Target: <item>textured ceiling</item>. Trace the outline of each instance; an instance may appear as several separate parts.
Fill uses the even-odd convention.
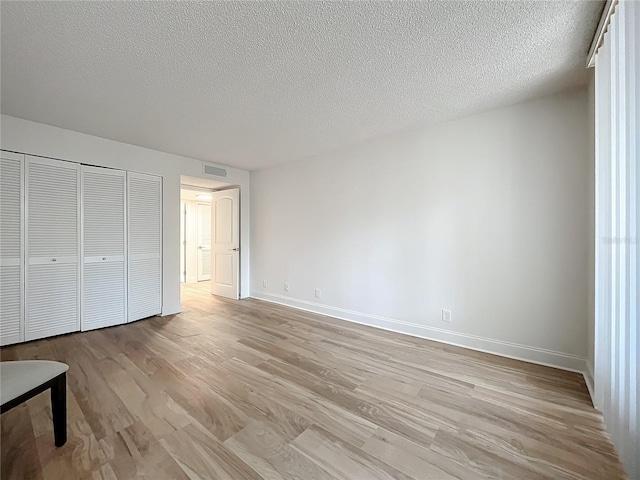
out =
[[[453,118],[585,84],[585,58],[603,3],[578,1],[364,2],[13,2],[1,2],[1,113],[142,146],[240,168],[253,169],[327,152],[394,131]]]

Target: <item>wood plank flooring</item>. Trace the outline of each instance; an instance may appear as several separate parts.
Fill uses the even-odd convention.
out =
[[[1,349],[1,359],[54,359],[68,363],[68,443],[60,449],[54,447],[49,398],[45,393],[1,417],[1,479],[264,479],[438,479],[626,479],[603,426],[601,415],[592,408],[583,379],[580,375],[444,345],[253,300],[229,301],[208,295],[206,284],[183,286],[183,314],[100,330],[57,337]]]

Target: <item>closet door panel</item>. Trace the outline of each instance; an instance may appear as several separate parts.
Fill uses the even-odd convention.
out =
[[[130,280],[129,291],[129,319],[132,321],[156,315],[160,313],[161,307],[161,301],[160,297],[161,287],[161,261],[157,258],[152,258],[146,259],[142,258],[129,261],[129,276]]]
[[[22,217],[22,175],[23,161],[21,155],[13,154],[6,152],[0,152],[0,206],[2,215],[0,217],[0,256],[4,260],[14,260],[19,261],[22,253],[22,235],[21,231]]]
[[[0,345],[6,345],[22,341],[24,321],[23,314],[23,257],[24,253],[23,238],[23,170],[24,162],[23,155],[7,152],[0,152],[0,300]]]
[[[31,157],[26,158],[26,259],[25,339],[30,340],[79,330],[79,234],[80,230],[79,191],[79,165],[67,162]]]
[[[78,301],[78,269],[77,263],[67,263],[65,264],[42,264],[29,266],[27,304],[27,340],[40,338],[77,331],[79,326],[78,321],[79,316]]]
[[[23,309],[22,304],[23,291],[21,283],[21,266],[17,265],[2,265],[0,268],[0,326],[1,346],[19,342],[23,340],[23,322],[22,313]]]
[[[125,255],[125,180],[126,172],[122,171],[82,166],[83,193],[82,197],[83,223],[83,251],[84,257]]]
[[[150,255],[158,257],[161,253],[161,241],[162,181],[159,177],[128,172],[129,216],[129,252],[131,256]]]
[[[128,294],[129,322],[155,315],[160,314],[162,307],[162,178],[157,176],[140,174],[128,172],[128,184],[127,188],[128,198]]]
[[[126,322],[126,298],[124,285],[125,271],[124,261],[119,262],[93,263],[84,263],[83,268],[83,292],[82,315],[82,331],[121,324]]]
[[[125,323],[127,318],[126,313],[126,272],[125,265],[126,225],[125,216],[126,212],[125,199],[126,175],[125,171],[83,166],[82,171],[82,317],[82,331]]]
[[[30,159],[27,166],[28,170],[28,250],[29,258],[50,257],[77,257],[79,251],[78,244],[79,219],[78,212],[79,203],[78,172],[78,165],[70,163],[50,160],[46,163],[42,160],[35,161]]]

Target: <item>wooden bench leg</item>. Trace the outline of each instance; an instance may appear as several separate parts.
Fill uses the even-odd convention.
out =
[[[61,447],[67,442],[67,413],[66,390],[66,373],[63,373],[54,379],[51,388],[51,397],[53,424],[54,429],[55,447]]]

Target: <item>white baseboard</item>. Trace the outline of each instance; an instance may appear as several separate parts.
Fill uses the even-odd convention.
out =
[[[252,292],[250,297],[340,319],[426,339],[520,360],[584,374],[586,370],[586,362],[585,358],[570,354],[473,335],[456,332],[440,328],[422,325],[395,319],[383,317],[326,305],[276,294],[259,292]]]
[[[182,312],[182,308],[181,304],[176,304],[178,305],[163,305],[162,308],[160,316],[165,316],[177,314]]]

